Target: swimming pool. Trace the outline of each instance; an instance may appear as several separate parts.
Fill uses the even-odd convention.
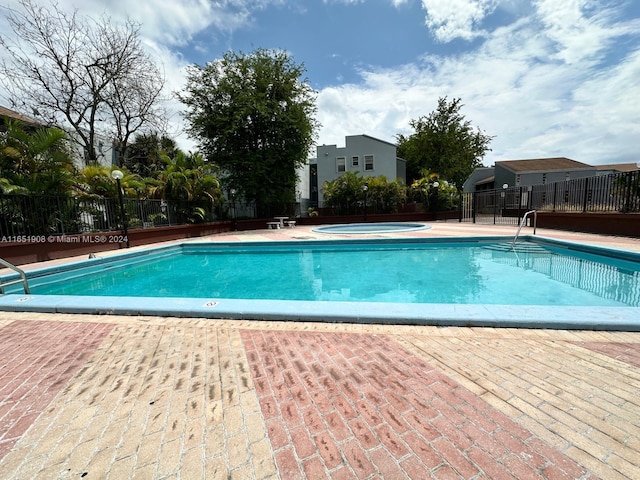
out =
[[[9,294],[0,296],[0,309],[16,311],[37,311],[163,315],[245,319],[306,320],[452,325],[533,326],[539,327],[640,329],[640,254],[570,244],[533,236],[517,243],[515,252],[510,247],[510,238],[360,240],[230,243],[190,243],[80,262],[66,266],[29,272],[30,295],[20,294],[19,285]]]

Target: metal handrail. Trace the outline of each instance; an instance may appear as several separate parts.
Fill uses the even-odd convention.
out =
[[[525,225],[527,216],[533,213],[534,215],[534,223],[533,227],[534,229],[533,233],[535,236],[537,225],[537,212],[536,210],[532,210],[525,213],[520,223],[518,228],[511,245],[512,249],[514,248],[516,242],[522,228]]]
[[[12,280],[5,282],[0,282],[0,294],[4,294],[4,287],[12,285],[19,283],[22,283],[24,288],[25,294],[29,294],[30,292],[25,271],[1,258],[0,259],[0,265],[4,265],[3,266],[13,270],[20,275],[19,279]]]

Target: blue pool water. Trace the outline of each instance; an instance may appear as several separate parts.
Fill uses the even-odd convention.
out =
[[[124,253],[28,272],[32,294],[25,294],[18,285],[11,286],[8,294],[0,295],[0,311],[169,316],[220,319],[404,324],[417,325],[582,329],[640,331],[640,254],[557,241],[536,236],[522,236],[514,251],[510,250],[511,237],[489,237],[461,239],[373,239],[260,243],[187,243],[171,247],[128,251]]]
[[[36,295],[189,298],[337,302],[363,302],[417,304],[470,304],[561,306],[636,307],[640,305],[640,259],[630,254],[623,258],[580,250],[553,243],[519,242],[514,252],[508,242],[468,241],[425,242],[421,241],[392,241],[298,242],[274,244],[187,244],[142,255],[113,260],[97,259],[83,262],[65,271],[44,271],[30,277],[31,294]],[[16,284],[10,292],[20,292],[21,286]]]

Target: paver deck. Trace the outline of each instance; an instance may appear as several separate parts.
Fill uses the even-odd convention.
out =
[[[0,478],[219,479],[375,479],[467,478],[640,479],[640,333],[247,321],[0,312]],[[293,230],[223,235],[219,239],[295,238],[313,235],[300,227]],[[640,240],[583,235],[584,241],[640,250]],[[562,233],[569,237],[583,240],[576,234]]]

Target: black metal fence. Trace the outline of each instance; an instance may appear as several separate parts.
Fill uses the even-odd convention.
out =
[[[640,171],[589,177],[541,185],[512,187],[463,194],[462,216],[465,221],[472,221],[480,223],[509,224],[516,224],[525,212],[531,210],[555,212],[593,213],[597,212],[640,213]]]
[[[12,237],[50,235],[63,235],[117,230],[123,227],[120,204],[117,200],[106,198],[84,198],[53,196],[19,195],[0,195],[0,237]],[[173,203],[162,200],[145,200],[123,199],[123,206],[128,228],[147,228],[155,226],[167,226],[215,220],[221,213],[188,202],[180,203]]]
[[[81,198],[76,197],[0,194],[0,237],[10,238],[49,235],[64,235],[119,230],[123,228],[121,209],[118,199],[98,197]],[[192,202],[173,202],[152,199],[140,200],[123,198],[123,207],[128,228],[149,228],[159,226],[179,225],[229,219],[257,218],[257,209],[254,203],[231,199],[212,207]],[[300,203],[291,204],[283,203],[263,206],[263,214],[270,218],[277,215],[300,216]]]

